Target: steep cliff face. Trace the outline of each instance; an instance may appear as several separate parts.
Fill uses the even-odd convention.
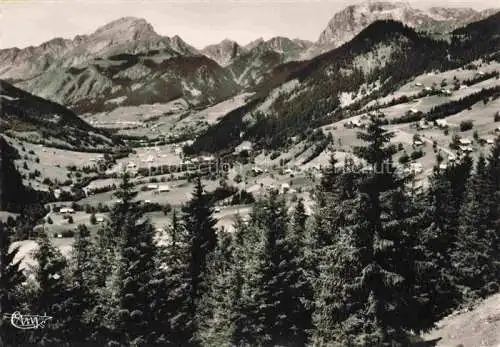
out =
[[[492,9],[480,12],[470,8],[455,8],[433,7],[425,10],[413,8],[406,2],[369,1],[355,5],[352,5],[335,14],[326,27],[320,35],[318,41],[302,56],[306,58],[325,52],[341,45],[349,41],[370,24],[378,20],[394,20],[416,29],[431,32],[442,33],[450,31],[471,22],[485,18],[496,11]]]

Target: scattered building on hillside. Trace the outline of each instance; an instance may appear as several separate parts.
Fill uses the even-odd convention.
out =
[[[290,188],[290,184],[288,183],[282,183],[280,187],[280,191],[283,193],[286,193]]]
[[[235,150],[233,151],[238,154],[243,152],[247,152],[250,153],[253,149],[252,143],[249,141],[243,141],[240,145],[236,146]]]
[[[166,192],[170,192],[171,188],[167,185],[162,185],[158,186],[158,190],[157,188],[158,193]]]
[[[435,119],[435,124],[440,128],[444,128],[448,127],[448,123],[447,123],[446,119],[437,119],[436,121]]]
[[[472,142],[470,139],[466,138],[461,138],[459,141],[460,145],[465,146],[469,146],[473,143]]]
[[[149,184],[145,187],[149,190],[154,190],[158,189],[158,185],[156,184]]]
[[[65,207],[61,208],[59,212],[62,214],[71,214],[75,213],[74,209],[70,207]]]

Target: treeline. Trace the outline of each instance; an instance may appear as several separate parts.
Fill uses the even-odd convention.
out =
[[[232,233],[216,229],[209,197],[198,179],[192,198],[178,214],[175,210],[164,243],[155,243],[153,229],[132,200],[135,195],[126,175],[117,194],[123,202],[111,211],[109,222],[92,241],[84,227],[80,228],[71,258],[66,259],[43,237],[35,257],[39,265],[34,268],[34,279],[25,279],[13,259],[16,251],[8,251],[10,229],[0,234],[1,316],[18,310],[46,314],[54,317],[44,329],[21,331],[11,327],[5,319],[1,321],[0,344],[6,346],[356,346],[410,346],[419,339],[414,334],[428,329],[439,319],[461,305],[499,291],[500,267],[499,231],[500,211],[500,139],[487,157],[480,157],[475,164],[468,158],[444,170],[435,169],[427,189],[417,188],[413,177],[401,177],[390,161],[395,149],[390,144],[391,135],[374,119],[364,132],[358,135],[367,144],[354,150],[372,169],[363,171],[348,159],[342,172],[336,167],[334,156],[316,191],[314,212],[309,217],[302,200],[290,208],[276,191],[256,202],[248,221],[237,220]]]

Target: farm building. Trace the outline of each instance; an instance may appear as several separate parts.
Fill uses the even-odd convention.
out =
[[[167,185],[160,185],[159,187],[158,185],[158,189],[157,191],[161,193],[162,192],[168,192],[172,189]]]
[[[472,144],[472,141],[470,139],[466,138],[461,138],[459,141],[460,145],[464,146],[468,146]]]
[[[60,209],[60,213],[63,214],[73,214],[75,212],[73,208],[68,207],[64,207]]]
[[[444,119],[437,119],[435,122],[436,126],[437,126],[441,128],[446,128],[448,125],[447,121]]]

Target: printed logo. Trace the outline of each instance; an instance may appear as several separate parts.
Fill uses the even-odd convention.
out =
[[[12,314],[5,314],[5,318],[10,319],[11,325],[19,329],[25,330],[43,328],[45,327],[47,321],[52,319],[52,317],[44,315],[43,316],[35,315],[24,315],[17,311]]]

